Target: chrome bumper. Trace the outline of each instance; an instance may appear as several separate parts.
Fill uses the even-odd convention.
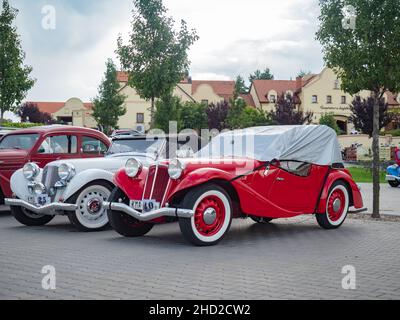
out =
[[[5,199],[5,204],[9,206],[17,206],[22,207],[37,214],[44,215],[57,215],[59,211],[74,211],[77,209],[77,205],[73,204],[61,203],[53,203],[39,207],[36,206],[26,201],[19,199]]]
[[[115,211],[123,212],[136,219],[140,221],[144,221],[144,222],[153,220],[157,218],[164,217],[192,218],[194,215],[194,211],[187,209],[167,208],[163,208],[149,212],[145,213],[140,212],[123,203],[117,203],[103,202],[103,206],[110,210]]]
[[[386,181],[400,181],[400,177],[398,177],[391,175],[386,175]]]

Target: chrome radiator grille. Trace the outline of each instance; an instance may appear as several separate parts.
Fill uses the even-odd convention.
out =
[[[143,200],[154,200],[162,204],[164,196],[167,190],[170,178],[169,179],[168,168],[169,167],[161,165],[154,165],[149,168],[149,170],[146,183],[143,196]]]
[[[55,183],[60,180],[58,174],[58,167],[56,166],[46,166],[44,169],[42,177],[42,182],[46,188],[47,192],[51,191],[50,190],[50,188],[54,187]]]

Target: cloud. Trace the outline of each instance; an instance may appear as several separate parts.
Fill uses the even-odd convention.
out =
[[[239,0],[164,0],[165,5],[176,20],[185,19],[191,28],[196,28],[201,39],[190,49],[191,73],[194,79],[233,79],[238,73],[246,77],[255,70],[269,66],[277,78],[287,79],[295,76],[300,69],[311,70],[318,73],[322,67],[321,48],[314,38],[317,28],[318,0],[249,0],[245,1]],[[120,32],[126,37],[130,29],[132,0],[35,0],[10,0],[11,4],[20,10],[17,25],[27,55],[26,62],[34,67],[34,77],[38,79],[35,87],[29,92],[28,100],[65,101],[69,98],[75,96],[87,101],[95,96],[104,72],[106,59],[110,57],[115,59],[116,40]],[[40,26],[44,15],[40,11],[44,5],[53,5],[56,10],[56,29],[51,31],[45,30]]]

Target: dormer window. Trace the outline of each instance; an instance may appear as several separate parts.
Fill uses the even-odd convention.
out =
[[[276,96],[274,95],[270,95],[269,98],[270,103],[275,103],[276,101]]]

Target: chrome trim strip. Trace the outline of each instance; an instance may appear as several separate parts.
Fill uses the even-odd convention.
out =
[[[159,167],[159,165],[157,162],[156,169],[154,176],[153,183],[151,191],[149,198],[149,200],[152,200],[153,199],[153,195],[155,186],[157,179]]]
[[[163,208],[149,212],[145,213],[140,212],[135,210],[129,206],[125,204],[121,203],[117,203],[103,202],[103,206],[107,207],[110,210],[114,211],[123,212],[136,219],[140,221],[144,221],[145,222],[153,220],[162,217],[169,217],[188,218],[192,218],[194,215],[194,211],[189,209],[167,208]]]
[[[347,212],[353,214],[360,213],[368,211],[368,208],[359,208],[361,209],[356,209],[350,210]]]
[[[161,205],[162,207],[165,203],[165,199],[169,190],[170,185],[171,183],[171,179],[169,178],[164,194],[164,195],[161,202]]]
[[[20,199],[5,199],[5,204],[11,206],[17,206],[22,207],[37,214],[46,215],[57,215],[64,214],[57,211],[74,211],[78,208],[76,204],[61,203],[56,203],[56,202],[40,207],[38,207]]]
[[[143,191],[142,200],[142,201],[146,199],[144,199],[144,195],[145,195],[148,182],[150,169],[151,165],[148,169],[147,176],[146,174],[146,179]]]

